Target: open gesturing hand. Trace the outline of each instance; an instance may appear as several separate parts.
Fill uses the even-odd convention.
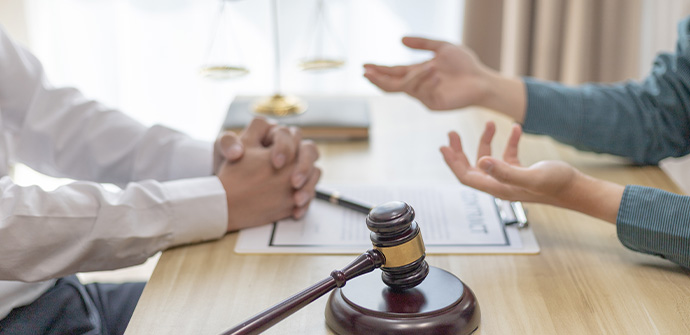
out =
[[[447,42],[414,37],[404,37],[403,42],[409,48],[433,51],[435,55],[431,60],[422,63],[405,66],[395,66],[391,67],[371,64],[364,65],[365,71],[364,76],[381,89],[387,92],[404,92],[416,98],[432,110],[444,110],[460,108],[472,105],[479,104],[486,94],[488,84],[486,80],[488,72],[471,50],[459,45],[454,45]]]
[[[455,132],[449,133],[449,146],[442,147],[441,151],[446,162],[456,176],[463,184],[490,194],[505,200],[535,202],[563,206],[575,190],[573,186],[582,175],[579,171],[564,162],[556,161],[544,161],[536,163],[529,167],[521,167],[518,157],[518,144],[521,134],[521,127],[517,124],[513,126],[502,160],[491,157],[491,142],[496,130],[494,122],[488,122],[479,144],[476,167],[471,165],[462,147],[460,136]]]

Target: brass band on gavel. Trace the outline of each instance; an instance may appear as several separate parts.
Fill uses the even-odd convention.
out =
[[[425,248],[422,237],[421,230],[414,238],[402,244],[389,247],[384,247],[374,246],[374,249],[377,250],[383,254],[385,260],[382,266],[384,268],[401,267],[412,263],[420,258],[425,256]]]

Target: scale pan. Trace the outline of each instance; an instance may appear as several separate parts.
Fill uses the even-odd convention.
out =
[[[201,68],[199,72],[202,76],[206,78],[219,80],[230,79],[240,77],[248,74],[249,70],[245,67],[240,66],[218,65],[216,66],[205,66]]]
[[[325,70],[332,69],[340,68],[345,64],[345,60],[335,59],[308,59],[300,62],[299,65],[300,69],[307,71]]]

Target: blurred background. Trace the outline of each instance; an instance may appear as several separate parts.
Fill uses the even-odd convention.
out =
[[[13,36],[26,44],[44,64],[50,81],[56,85],[77,87],[88,96],[120,109],[146,124],[162,123],[202,139],[215,139],[228,104],[236,94],[273,94],[274,57],[270,0],[237,0],[225,2],[227,27],[232,29],[233,47],[243,54],[244,64],[250,72],[244,76],[225,81],[209,80],[199,75],[214,34],[214,25],[223,0],[1,0],[0,5],[0,22]],[[325,0],[324,6],[332,37],[343,51],[346,62],[343,68],[317,73],[305,72],[298,69],[298,60],[308,55],[308,45],[316,27],[316,0],[278,0],[277,4],[281,59],[281,86],[289,93],[340,94],[379,94],[363,77],[362,63],[369,62],[392,64],[417,62],[428,56],[423,53],[409,51],[400,42],[402,35],[413,34],[460,42],[464,6],[462,1],[450,0]]]

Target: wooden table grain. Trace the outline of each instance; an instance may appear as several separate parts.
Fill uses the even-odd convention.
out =
[[[690,334],[690,277],[681,268],[663,259],[630,251],[618,241],[614,225],[574,212],[543,205],[526,204],[529,220],[541,248],[539,255],[435,255],[427,257],[429,264],[450,271],[466,283],[476,294],[481,310],[481,323],[477,334]],[[218,334],[270,306],[328,276],[331,270],[342,267],[354,259],[354,255],[240,255],[233,252],[237,236],[234,232],[217,241],[174,248],[163,253],[134,313],[126,334]],[[328,143],[319,144],[321,157],[318,163],[324,171],[322,181],[329,182],[396,181],[436,181],[458,183],[443,161],[438,148],[447,142],[446,132],[458,129],[468,152],[473,153],[486,120],[496,120],[498,132],[494,145],[495,154],[501,155],[512,121],[492,112],[481,110],[430,112],[417,102],[403,95],[370,97],[372,109],[371,139],[367,142]],[[653,186],[677,193],[682,193],[658,167],[631,166],[621,159],[605,155],[578,152],[545,137],[525,135],[520,145],[520,157],[524,165],[547,159],[561,159],[590,175],[619,183]],[[268,330],[265,334],[332,334],[325,324],[324,313],[327,297],[322,297]]]

